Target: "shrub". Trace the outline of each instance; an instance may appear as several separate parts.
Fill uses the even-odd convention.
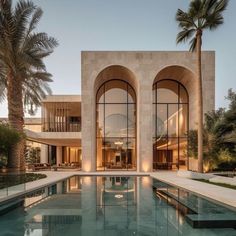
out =
[[[0,167],[6,166],[7,164],[7,159],[10,151],[13,145],[20,141],[21,137],[21,135],[15,130],[8,125],[6,124],[0,124]]]

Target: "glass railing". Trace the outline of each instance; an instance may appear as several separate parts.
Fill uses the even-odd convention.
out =
[[[19,193],[26,190],[25,177],[25,175],[23,174],[0,174],[0,199]]]

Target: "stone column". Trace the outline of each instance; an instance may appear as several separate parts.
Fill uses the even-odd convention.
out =
[[[152,85],[151,85],[149,80],[144,77],[147,76],[146,74],[142,76],[139,76],[144,78],[140,78],[139,97],[137,105],[139,107],[138,112],[138,123],[137,127],[138,141],[138,154],[137,158],[139,159],[139,166],[138,171],[145,172],[153,171],[152,170],[153,161],[152,138]]]
[[[56,149],[56,164],[58,165],[62,163],[62,146],[57,146]]]
[[[83,119],[82,122],[82,137],[81,141],[82,145],[82,170],[86,172],[95,171],[96,169],[96,131],[95,133],[96,126],[95,97],[93,87],[94,89],[94,80],[97,76],[95,74],[91,73],[91,69],[90,64],[84,63],[84,57],[82,56],[82,83],[82,95],[81,110]]]
[[[48,145],[41,144],[40,160],[40,163],[49,163],[48,156]]]

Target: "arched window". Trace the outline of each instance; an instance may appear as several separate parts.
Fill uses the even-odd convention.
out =
[[[96,123],[97,155],[97,170],[121,169],[132,170],[136,169],[136,97],[134,89],[125,81],[116,79],[112,79],[102,84],[97,92],[96,101]]]
[[[153,169],[173,169],[186,168],[188,165],[188,144],[187,140],[188,136],[188,104],[189,104],[187,91],[184,86],[180,83],[176,81],[168,79],[158,81],[153,84],[153,107],[154,111],[153,124]]]

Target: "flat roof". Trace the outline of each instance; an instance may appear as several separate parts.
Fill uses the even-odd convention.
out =
[[[42,100],[42,103],[53,102],[81,102],[81,95],[50,95],[46,96],[46,98]]]

